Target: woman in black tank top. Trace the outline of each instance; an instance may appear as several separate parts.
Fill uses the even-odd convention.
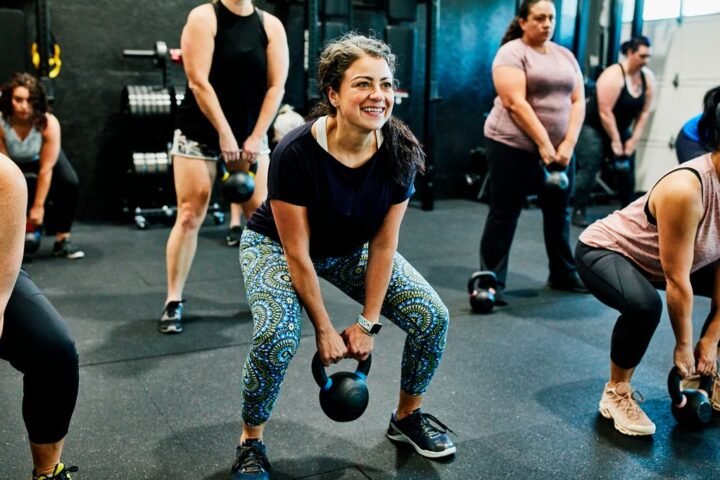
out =
[[[160,333],[182,333],[183,289],[195,254],[199,229],[205,217],[216,173],[216,160],[226,161],[229,170],[247,170],[256,162],[255,191],[251,199],[242,204],[242,210],[248,219],[265,198],[268,163],[267,132],[283,98],[289,60],[287,40],[283,25],[275,16],[255,8],[251,0],[217,0],[197,7],[190,12],[181,37],[183,61],[189,87],[178,116],[178,129],[173,146],[173,167],[178,209],[177,217],[167,242],[167,261],[168,287],[164,310],[158,325]],[[239,230],[241,205],[233,205],[230,226]],[[240,235],[231,229],[228,245],[237,246]]]
[[[572,224],[583,227],[588,225],[585,219],[585,208],[589,202],[590,193],[595,184],[595,177],[602,165],[602,157],[611,158],[616,173],[615,182],[622,207],[633,201],[635,182],[634,172],[635,154],[637,143],[643,132],[649,116],[654,92],[654,76],[647,66],[650,55],[650,41],[645,37],[636,37],[623,43],[621,49],[625,57],[622,61],[607,68],[598,78],[596,94],[589,99],[585,127],[578,142],[585,148],[576,148],[578,160],[575,189],[575,210]],[[601,147],[603,154],[598,155]]]

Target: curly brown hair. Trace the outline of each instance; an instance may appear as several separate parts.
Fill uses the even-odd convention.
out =
[[[44,88],[37,78],[31,74],[23,72],[19,72],[12,75],[9,81],[0,87],[0,112],[7,121],[10,122],[13,114],[12,97],[15,89],[19,87],[25,87],[29,92],[29,99],[33,108],[32,119],[32,123],[35,128],[41,131],[45,129],[47,125],[47,117],[46,115],[49,111],[49,107],[46,93]]]
[[[385,60],[390,70],[394,74],[396,66],[396,57],[386,43],[375,38],[362,35],[354,32],[350,32],[326,44],[318,60],[318,69],[317,78],[322,98],[312,109],[307,118],[312,119],[327,115],[334,116],[338,113],[336,107],[332,105],[328,97],[329,88],[339,92],[341,82],[345,73],[352,64],[364,55]],[[415,172],[424,172],[425,154],[419,142],[406,124],[392,115],[382,128],[383,135],[391,153],[393,173],[393,179],[403,185],[407,185],[411,180]]]

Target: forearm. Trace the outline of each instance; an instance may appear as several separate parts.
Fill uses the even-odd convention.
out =
[[[283,86],[271,86],[267,91],[265,96],[263,102],[258,119],[255,124],[254,128],[251,135],[255,137],[260,138],[266,135],[279,108],[285,93]]]
[[[396,253],[397,244],[384,243],[371,241],[369,248],[368,264],[365,282],[365,301],[363,311],[363,316],[372,322],[378,321],[380,316],[383,303],[386,295],[392,272],[394,254]]]
[[[585,104],[584,99],[578,99],[572,103],[567,132],[564,140],[570,143],[574,146],[576,145],[585,117]]]
[[[293,286],[307,312],[316,332],[327,331],[334,328],[324,305],[320,288],[318,277],[311,260],[309,256],[298,256],[294,257],[286,253],[289,270]]]
[[[648,111],[643,111],[640,115],[636,120],[633,129],[631,138],[636,142],[639,141],[640,137],[643,135],[644,129],[646,125],[649,118],[650,112]]]
[[[621,142],[621,138],[617,126],[616,119],[612,113],[603,113],[601,110],[600,115],[601,123],[606,133],[612,142]]]
[[[692,316],[693,294],[692,288],[689,281],[679,282],[668,280],[666,291],[666,300],[670,319],[677,345],[685,347],[691,346],[693,338],[692,325]]]
[[[200,109],[213,126],[216,131],[219,135],[232,133],[231,128],[225,116],[216,93],[211,85],[207,82],[199,82],[197,83],[191,83],[190,86]]]
[[[31,206],[41,207],[45,204],[52,180],[53,167],[42,167],[42,165],[38,173],[35,191],[35,195],[33,200]]]
[[[515,103],[508,108],[512,118],[515,122],[533,141],[539,147],[545,145],[551,144],[547,131],[538,118],[535,112],[527,101],[521,101]]]

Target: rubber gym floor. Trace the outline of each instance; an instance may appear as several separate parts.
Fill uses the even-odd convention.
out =
[[[678,427],[671,414],[665,379],[672,364],[673,336],[666,312],[633,383],[647,398],[643,406],[658,428],[653,437],[635,438],[622,435],[596,409],[608,372],[609,342],[616,314],[591,296],[553,291],[546,288],[547,262],[542,236],[541,212],[536,207],[523,211],[511,253],[508,298],[510,305],[483,316],[471,314],[466,291],[467,278],[478,266],[478,246],[488,206],[465,200],[444,200],[428,213],[411,204],[402,227],[399,251],[431,282],[450,309],[451,321],[445,357],[426,397],[424,408],[455,430],[458,453],[446,462],[422,458],[409,447],[392,444],[384,435],[398,393],[403,331],[388,322],[376,341],[372,369],[369,376],[370,405],[358,421],[337,424],[323,415],[309,365],[315,349],[312,325],[305,319],[301,347],[291,365],[265,435],[275,479],[398,479],[719,478],[720,417],[699,431]],[[242,285],[236,250],[223,245],[225,229],[208,221],[201,232],[196,259],[187,285],[185,333],[171,337],[155,332],[165,295],[165,246],[169,226],[156,224],[144,232],[129,224],[77,224],[74,241],[86,251],[86,259],[71,261],[51,258],[49,237],[26,269],[67,321],[75,337],[80,357],[80,393],[62,460],[80,467],[76,479],[227,479],[240,429],[240,374],[251,341],[252,323]],[[32,468],[21,414],[22,377],[5,362],[0,363],[0,479],[26,479]],[[360,307],[323,281],[325,301],[338,329],[349,326]],[[711,302],[697,298],[693,312],[696,337]],[[600,205],[593,213],[601,216],[613,207]],[[581,230],[572,227],[573,243]],[[347,360],[339,368],[354,368]]]

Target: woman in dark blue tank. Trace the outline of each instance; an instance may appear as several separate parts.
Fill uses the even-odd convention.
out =
[[[158,325],[160,333],[182,333],[183,290],[196,251],[198,232],[205,217],[216,173],[216,161],[226,161],[229,170],[247,170],[256,162],[255,191],[251,199],[241,205],[247,219],[265,198],[267,169],[269,165],[267,132],[283,98],[289,63],[287,40],[283,26],[277,18],[254,7],[251,0],[219,0],[191,10],[181,38],[183,61],[189,87],[178,114],[178,126],[173,143],[172,154],[178,213],[167,243],[167,293],[164,310]],[[231,247],[239,243],[240,205],[233,205],[227,241]]]
[[[575,208],[572,220],[573,225],[584,227],[588,224],[585,213],[595,181],[596,174],[600,171],[604,158],[610,158],[616,174],[615,179],[621,206],[625,206],[633,200],[635,179],[634,171],[636,147],[649,117],[655,88],[654,76],[647,66],[650,55],[650,40],[642,36],[633,38],[622,44],[621,51],[626,56],[624,60],[607,68],[598,78],[596,94],[590,97],[586,118],[576,149],[577,167],[574,198]]]
[[[70,480],[70,474],[77,467],[67,467],[60,461],[65,437],[68,431],[78,392],[78,358],[74,343],[61,317],[20,267],[24,247],[25,209],[27,202],[27,189],[23,175],[8,157],[0,154],[0,259],[0,358],[7,361],[23,374],[23,418],[28,434],[34,466],[32,480]],[[3,458],[3,463],[14,459]]]

